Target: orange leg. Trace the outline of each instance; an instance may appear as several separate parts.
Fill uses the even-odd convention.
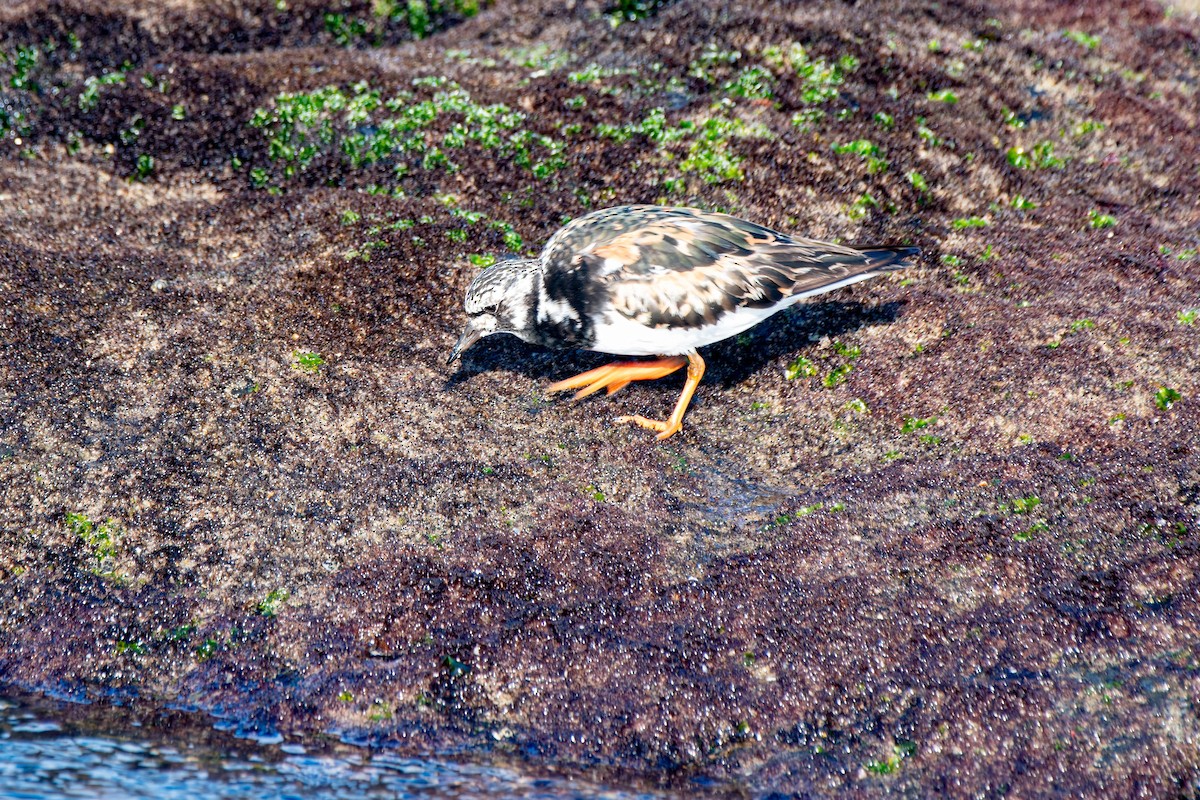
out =
[[[614,363],[597,368],[550,385],[546,391],[550,393],[576,389],[575,399],[580,399],[605,388],[610,395],[636,380],[651,380],[670,375],[687,364],[687,381],[671,416],[667,421],[652,420],[636,414],[617,418],[617,423],[633,423],[658,432],[658,439],[663,440],[681,430],[683,417],[705,370],[705,363],[697,353],[693,352],[685,356],[674,356],[652,361]]]
[[[705,372],[705,362],[696,352],[688,353],[687,360],[688,367],[686,383],[672,414],[667,421],[652,420],[638,415],[623,416],[616,419],[618,423],[630,422],[652,430],[658,431],[658,440],[665,440],[682,429],[682,420],[697,387]]]
[[[574,389],[578,389],[574,399],[579,399],[606,388],[609,395],[636,380],[650,380],[660,378],[675,372],[689,362],[682,355],[653,361],[615,363],[600,367],[550,385],[546,391],[551,393]]]

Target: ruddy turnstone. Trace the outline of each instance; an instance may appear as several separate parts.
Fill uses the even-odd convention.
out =
[[[687,366],[686,384],[669,419],[662,421],[635,415],[617,418],[657,431],[660,441],[679,431],[686,410],[706,367],[696,349],[736,335],[800,300],[907,266],[904,260],[920,253],[916,247],[852,247],[790,236],[736,217],[689,208],[636,205],[598,210],[570,222],[551,237],[538,258],[503,261],[481,272],[467,289],[464,306],[471,319],[450,354],[448,364],[483,337],[496,333],[511,333],[528,342],[554,348],[578,348],[619,355],[660,356],[654,360],[609,364],[548,386],[548,393],[577,389],[576,400],[605,388],[610,395],[633,381],[661,378]]]

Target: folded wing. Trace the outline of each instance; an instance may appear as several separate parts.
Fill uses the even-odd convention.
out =
[[[588,274],[589,282],[618,313],[648,327],[703,327],[740,308],[768,308],[792,299],[818,293],[905,265],[904,260],[919,252],[912,247],[880,247],[856,248],[797,238],[728,215],[704,213],[692,209],[629,205],[591,214],[568,225],[549,241],[541,259],[548,269]]]

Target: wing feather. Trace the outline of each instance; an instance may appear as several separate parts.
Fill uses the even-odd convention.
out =
[[[902,267],[904,258],[917,254],[915,248],[856,248],[793,237],[735,217],[690,209],[652,206],[625,206],[594,212],[570,223],[549,240],[540,258],[548,270],[587,270],[615,311],[647,327],[703,327],[742,307],[768,308],[794,295],[806,295],[862,275]]]

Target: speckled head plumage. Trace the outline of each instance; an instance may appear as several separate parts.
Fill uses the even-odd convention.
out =
[[[452,362],[481,338],[496,333],[510,333],[526,338],[522,334],[529,326],[529,320],[536,302],[537,286],[540,281],[541,266],[539,260],[511,259],[494,264],[479,274],[467,289],[463,307],[470,318],[463,333],[449,355],[448,364]]]
[[[656,361],[609,366],[550,386],[550,391],[583,387],[580,396],[606,387],[610,393],[635,380],[660,377],[688,364],[689,382],[669,422],[630,418],[635,422],[659,431],[662,439],[680,429],[682,415],[704,368],[696,349],[737,334],[806,297],[834,290],[905,266],[919,251],[912,247],[853,247],[790,236],[736,217],[693,209],[650,206],[624,206],[592,212],[566,225],[549,240],[538,259],[500,263],[479,275],[467,290],[465,308],[471,319],[450,356],[452,360],[484,336],[505,331],[547,347],[588,349],[614,354],[668,356]]]
[[[481,272],[469,286],[464,299],[464,309],[468,314],[473,316],[496,308],[507,298],[523,291],[526,279],[541,271],[541,263],[535,259],[509,259],[495,264]]]

